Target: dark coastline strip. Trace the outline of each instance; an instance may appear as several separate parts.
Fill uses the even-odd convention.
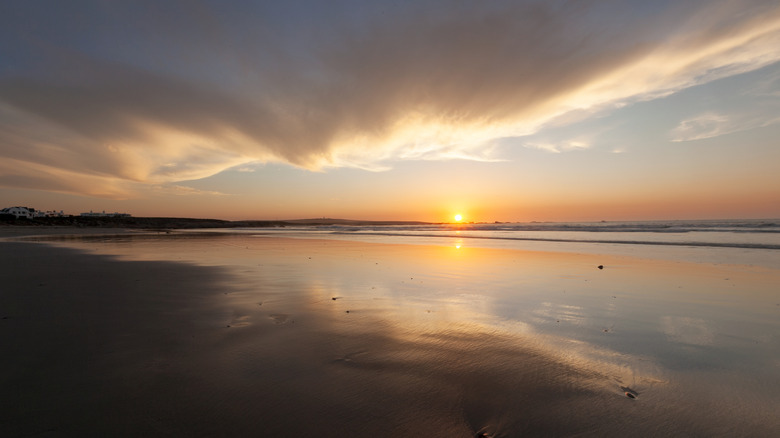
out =
[[[47,217],[27,219],[5,218],[0,218],[0,226],[51,227],[119,228],[160,230],[169,229],[218,228],[266,228],[296,226],[323,226],[340,225],[357,226],[430,225],[426,222],[410,221],[366,221],[342,219],[321,218],[317,219],[279,220],[250,220],[232,221],[216,219],[183,218],[167,217],[117,217],[109,216],[95,217],[70,216],[66,217]]]

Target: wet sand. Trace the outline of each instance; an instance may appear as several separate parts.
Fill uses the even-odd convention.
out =
[[[593,255],[218,235],[126,235],[73,237],[42,242],[0,242],[0,389],[0,435],[5,436],[429,436],[433,437],[598,436],[778,436],[780,393],[776,370],[780,362],[780,299],[777,295],[778,270],[737,266],[715,266]]]

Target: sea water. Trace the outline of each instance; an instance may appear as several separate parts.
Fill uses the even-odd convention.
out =
[[[282,228],[238,229],[229,232],[259,233],[293,237],[339,239],[381,243],[423,244],[570,252],[587,252],[724,264],[739,264],[772,267],[780,267],[780,219],[754,220],[703,220],[697,221],[567,222],[431,224],[415,225],[360,225],[295,226]]]

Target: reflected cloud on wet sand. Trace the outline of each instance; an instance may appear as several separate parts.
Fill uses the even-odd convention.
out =
[[[204,380],[190,381],[193,413],[217,400],[225,405],[207,417],[214,428],[232,418],[230,432],[246,432],[262,423],[263,431],[296,436],[338,436],[347,427],[359,436],[471,436],[570,435],[575,434],[610,435],[634,433],[719,434],[740,430],[767,437],[776,429],[777,385],[772,379],[778,351],[777,326],[770,286],[778,271],[664,262],[590,254],[530,252],[450,246],[398,245],[240,235],[178,236],[60,242],[56,245],[80,248],[120,261],[167,260],[228,270],[230,287],[213,295],[212,311],[223,315],[201,350],[171,370],[186,375],[202,375]],[[294,420],[306,411],[307,423]],[[248,406],[263,407],[249,414]],[[727,388],[730,399],[720,397]]]

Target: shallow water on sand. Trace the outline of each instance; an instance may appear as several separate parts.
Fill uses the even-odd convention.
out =
[[[181,310],[187,299],[171,298],[146,318],[159,321],[159,336],[175,348],[166,349],[154,342],[128,352],[122,373],[110,378],[129,378],[137,383],[132,406],[117,402],[113,421],[106,420],[102,430],[114,432],[113,426],[136,424],[128,430],[196,434],[279,434],[283,436],[504,436],[633,435],[774,436],[779,435],[780,387],[776,374],[780,363],[780,270],[767,267],[640,259],[626,256],[424,245],[396,245],[337,240],[296,239],[262,236],[175,233],[168,235],[85,236],[68,239],[47,239],[48,245],[83,250],[80,255],[122,265],[160,260],[219,270],[225,277],[209,286],[209,305]],[[163,327],[176,327],[183,321],[203,321],[189,333],[173,333]],[[112,401],[127,394],[114,389]]]

